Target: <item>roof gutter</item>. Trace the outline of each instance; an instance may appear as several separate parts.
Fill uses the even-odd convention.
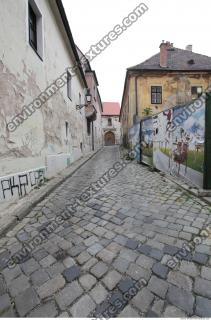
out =
[[[84,84],[87,89],[88,87],[83,70],[81,64],[80,59],[78,55],[76,47],[72,34],[67,18],[63,5],[61,0],[56,0],[57,7],[59,11],[61,18],[67,34],[68,38],[70,42],[71,47],[77,63],[78,68],[82,78]]]
[[[159,72],[190,72],[188,73],[195,72],[206,72],[210,73],[211,71],[211,69],[197,69],[190,70],[170,69],[165,68],[159,69],[155,69],[151,68],[153,69],[127,69],[128,72],[150,72],[154,71]]]

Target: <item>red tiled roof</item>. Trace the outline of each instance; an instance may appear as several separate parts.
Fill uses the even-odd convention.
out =
[[[104,102],[103,105],[103,111],[102,115],[106,116],[110,115],[111,116],[119,116],[120,114],[120,104],[117,102]]]

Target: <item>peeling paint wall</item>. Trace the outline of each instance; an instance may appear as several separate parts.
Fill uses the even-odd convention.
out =
[[[191,86],[202,86],[204,91],[211,83],[211,74],[208,72],[200,72],[193,72],[189,73],[181,72],[153,72],[143,73],[139,75],[131,73],[128,77],[128,80],[124,98],[122,105],[121,121],[122,127],[122,140],[124,140],[124,144],[129,143],[128,137],[129,129],[133,127],[134,123],[134,117],[136,114],[136,85],[135,80],[137,76],[137,97],[138,115],[140,119],[147,115],[144,114],[144,109],[149,108],[152,110],[152,114],[156,114],[167,108],[177,105],[187,104],[185,103],[192,101],[191,92]],[[151,104],[151,86],[162,86],[162,104]]]
[[[39,57],[28,42],[28,0],[1,0],[0,19],[1,23],[0,34],[0,149],[0,177],[45,166],[49,156],[53,156],[54,166],[61,161],[61,155],[69,155],[67,163],[75,161],[86,153],[91,151],[90,145],[87,141],[87,131],[85,110],[77,111],[75,106],[79,101],[79,93],[83,104],[85,97],[85,86],[79,73],[72,78],[72,100],[67,97],[67,85],[63,87],[30,117],[19,126],[15,132],[9,132],[6,128],[6,124],[27,105],[28,105],[57,78],[64,73],[67,68],[75,65],[75,59],[60,16],[54,0],[35,0],[42,15],[43,23],[43,62]]]

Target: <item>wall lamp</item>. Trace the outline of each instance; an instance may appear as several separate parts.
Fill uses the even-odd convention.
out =
[[[87,92],[85,96],[85,104],[76,105],[76,110],[79,110],[83,108],[84,107],[89,106],[87,105],[91,104],[92,100],[92,96],[89,89],[87,89]]]

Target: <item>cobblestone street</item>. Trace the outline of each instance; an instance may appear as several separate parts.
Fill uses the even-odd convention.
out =
[[[62,184],[0,240],[0,266],[1,270],[0,281],[0,317],[19,316],[26,317],[95,317],[154,317],[158,316],[170,317],[201,316],[206,317],[211,316],[211,236],[207,239],[179,262],[174,269],[170,269],[166,264],[183,246],[199,234],[200,230],[211,222],[211,217],[208,205],[183,190],[157,173],[149,171],[147,167],[131,162],[123,170],[88,201],[83,205],[79,205],[76,211],[71,213],[70,218],[56,228],[44,242],[40,243],[13,268],[7,268],[8,260],[33,238],[35,237],[60,215],[70,207],[72,198],[81,196],[82,191],[96,181],[120,159],[119,146],[105,148]]]

